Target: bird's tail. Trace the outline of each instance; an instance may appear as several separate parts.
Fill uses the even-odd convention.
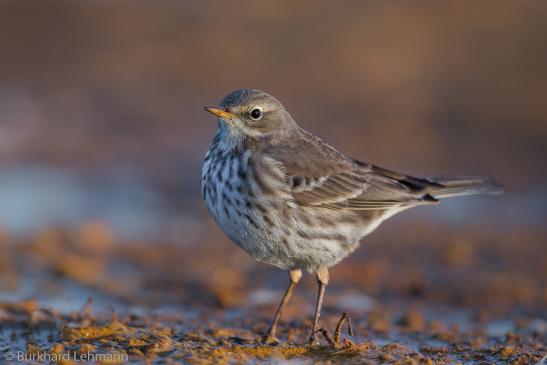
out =
[[[427,180],[438,186],[432,186],[428,189],[428,193],[437,199],[440,199],[459,196],[482,194],[501,194],[504,190],[503,186],[498,183],[493,179],[487,176],[481,175],[457,175],[455,176],[436,176],[427,178]]]

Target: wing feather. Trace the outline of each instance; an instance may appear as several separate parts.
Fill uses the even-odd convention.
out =
[[[347,158],[333,148],[314,136],[302,131],[303,137],[298,144],[279,146],[264,152],[279,163],[286,177],[287,183],[295,201],[302,205],[317,206],[335,209],[366,210],[385,210],[397,207],[430,203],[435,201],[426,191],[427,180],[411,177]]]

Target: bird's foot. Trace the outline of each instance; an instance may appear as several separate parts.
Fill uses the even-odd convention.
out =
[[[343,344],[340,344],[341,332],[344,323],[347,323],[348,331],[349,335],[353,337],[353,332],[350,320],[349,315],[345,310],[342,316],[339,321],[335,329],[333,337],[327,329],[323,327],[319,329],[312,333],[308,341],[309,345],[312,346],[317,345],[315,337],[316,333],[320,333],[325,339],[331,347],[338,348],[344,344],[351,344],[351,341],[344,339]]]
[[[264,345],[273,346],[278,345],[280,342],[270,328],[260,339],[259,342]]]
[[[316,333],[320,333],[331,346],[332,346],[336,345],[332,337],[329,332],[326,328],[322,327],[311,334],[309,339],[308,342],[309,346],[314,346],[319,345],[319,343],[316,339]]]

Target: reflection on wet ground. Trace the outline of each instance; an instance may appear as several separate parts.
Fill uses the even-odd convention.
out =
[[[256,341],[258,334],[266,329],[267,321],[262,315],[252,315],[247,311],[235,311],[215,309],[185,312],[182,308],[149,312],[145,314],[133,313],[120,314],[114,313],[97,314],[88,306],[65,315],[39,308],[35,302],[25,302],[14,305],[1,305],[4,324],[0,337],[0,345],[4,351],[33,353],[42,351],[51,353],[74,352],[78,354],[95,353],[127,354],[132,361],[164,362],[168,359],[193,363],[255,363],[264,360],[271,362],[307,363],[312,361],[325,360],[347,363],[369,363],[386,362],[400,364],[498,363],[529,364],[539,361],[545,350],[545,337],[537,331],[545,331],[532,322],[511,326],[503,336],[494,335],[484,330],[484,324],[473,324],[465,331],[457,325],[446,326],[441,319],[429,321],[416,311],[407,312],[394,322],[391,318],[367,320],[362,317],[353,320],[354,336],[349,336],[343,328],[340,341],[329,343],[325,340],[318,346],[312,348],[304,344],[311,320],[291,319],[283,328],[284,343],[277,346],[263,346]],[[332,308],[323,323],[332,333],[337,321]],[[385,312],[377,311],[374,316],[385,316]]]
[[[400,229],[364,243],[363,248],[332,271],[332,284],[328,288],[322,323],[330,338],[321,336],[321,345],[313,349],[304,344],[310,327],[315,284],[311,277],[305,276],[286,312],[280,330],[281,346],[262,346],[255,340],[265,331],[286,283],[285,273],[252,261],[214,229],[204,229],[198,244],[175,244],[157,241],[136,242],[117,239],[108,225],[94,221],[77,227],[62,229],[49,228],[25,237],[2,234],[0,241],[1,302],[0,307],[0,352],[61,353],[65,352],[126,354],[131,361],[206,363],[309,362],[321,360],[348,363],[370,363],[385,362],[403,364],[502,363],[527,364],[539,361],[546,351],[547,325],[545,310],[547,299],[544,257],[533,253],[543,252],[545,231],[515,232],[514,237],[472,229],[464,235],[459,228],[448,225],[426,227],[415,222],[402,222]],[[349,313],[354,333],[351,337],[343,326],[339,342],[331,341],[338,321],[345,310]]]

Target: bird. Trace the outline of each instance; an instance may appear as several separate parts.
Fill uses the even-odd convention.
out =
[[[276,311],[270,327],[260,339],[265,344],[278,344],[277,328],[283,311],[304,271],[316,275],[318,290],[312,327],[308,341],[310,345],[317,344],[316,340],[322,303],[329,280],[329,269],[356,250],[362,238],[374,231],[384,220],[400,212],[416,206],[434,204],[445,198],[476,194],[495,194],[503,191],[502,186],[486,175],[472,175],[435,176],[422,178],[400,173],[348,157],[316,136],[300,127],[277,99],[263,91],[251,89],[239,89],[225,96],[218,106],[203,108],[218,118],[218,129],[205,156],[201,176],[201,192],[209,213],[228,237],[253,258],[287,271],[289,276],[289,284]]]

